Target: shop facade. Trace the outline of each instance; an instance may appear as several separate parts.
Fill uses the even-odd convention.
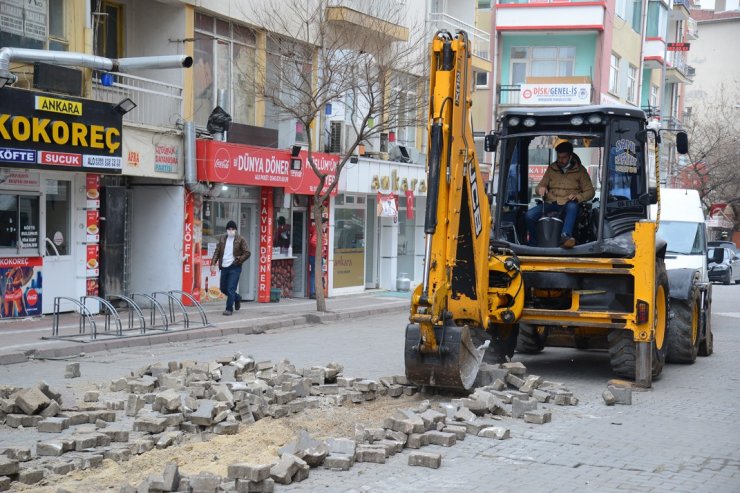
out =
[[[212,140],[198,139],[196,145],[197,176],[199,182],[210,184],[210,192],[203,194],[193,194],[192,215],[186,207],[186,231],[188,217],[192,217],[194,222],[191,248],[184,244],[184,250],[193,249],[193,278],[197,280],[193,292],[202,302],[221,301],[225,298],[219,288],[220,276],[211,272],[210,265],[219,237],[225,233],[226,222],[233,220],[238,224],[240,234],[246,238],[252,254],[243,268],[238,290],[243,299],[267,302],[278,297],[308,297],[309,266],[308,257],[311,223],[311,200],[319,181],[307,161],[306,150],[292,156],[291,151]],[[339,156],[313,152],[314,160],[320,170],[334,177],[339,160]],[[329,275],[328,257],[324,263],[326,267],[325,277]],[[186,233],[183,241],[187,243],[189,239]]]
[[[101,210],[101,180],[103,176],[120,175],[122,171],[122,116],[112,104],[78,98],[4,87],[0,91],[0,299],[0,318],[24,317],[53,313],[55,297],[79,298],[87,295],[98,296],[102,258],[100,245],[104,220]],[[59,308],[63,311],[74,308],[71,302],[63,301]]]
[[[412,288],[421,282],[424,247],[423,225],[427,191],[425,165],[359,158],[358,162],[345,167],[340,178],[340,194],[335,197],[333,207],[334,216],[330,260],[333,264],[333,276],[330,285],[332,294],[347,294],[375,288],[390,290]]]

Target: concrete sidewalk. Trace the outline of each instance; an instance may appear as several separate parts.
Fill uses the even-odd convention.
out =
[[[301,299],[283,299],[277,303],[246,302],[231,316],[223,316],[223,303],[210,303],[203,305],[209,326],[203,327],[197,310],[191,307],[187,309],[191,328],[185,329],[182,313],[176,313],[175,323],[166,330],[158,329],[148,330],[142,334],[136,319],[131,330],[127,330],[129,322],[127,313],[119,313],[125,336],[116,336],[114,325],[109,333],[104,332],[104,315],[96,315],[97,338],[92,339],[90,323],[85,334],[79,334],[80,314],[68,313],[60,316],[59,329],[59,338],[51,339],[53,316],[47,316],[0,322],[0,365],[19,363],[34,359],[64,358],[85,353],[130,347],[147,346],[182,341],[203,339],[239,334],[259,333],[272,329],[363,317],[409,309],[410,293],[382,291],[371,291],[356,295],[338,296],[327,300],[327,313],[317,313],[315,300]],[[144,315],[148,326],[150,314],[145,310]]]

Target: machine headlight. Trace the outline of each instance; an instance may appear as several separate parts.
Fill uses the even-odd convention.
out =
[[[712,270],[727,270],[728,266],[724,264],[718,264],[714,266],[713,265]]]
[[[602,122],[602,116],[598,114],[593,114],[588,116],[588,123],[593,124],[598,124]]]
[[[520,121],[520,118],[518,117],[510,117],[508,121],[509,126],[515,126],[519,125]]]
[[[582,125],[584,121],[582,117],[578,116],[575,116],[570,119],[571,124],[575,126]]]
[[[528,117],[523,122],[524,126],[528,127],[532,127],[536,124],[536,120],[534,118]]]

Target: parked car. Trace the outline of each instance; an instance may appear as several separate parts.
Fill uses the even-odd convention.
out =
[[[709,262],[709,280],[722,282],[727,285],[733,282],[740,284],[740,258],[731,249],[723,247],[713,247],[708,250],[707,255]]]
[[[732,241],[722,240],[720,241],[712,241],[708,242],[708,246],[711,247],[721,247],[728,248],[734,252],[736,254],[738,254],[738,248]]]

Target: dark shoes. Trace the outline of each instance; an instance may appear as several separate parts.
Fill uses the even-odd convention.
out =
[[[241,299],[235,299],[234,305],[234,309],[237,311],[239,311],[241,306]]]
[[[574,238],[566,234],[562,234],[560,238],[560,246],[565,249],[569,249],[574,247],[576,242]]]
[[[316,299],[316,295],[314,294],[312,294],[308,297],[311,299]]]
[[[234,313],[230,310],[225,310],[222,314],[222,315],[226,316],[230,316]]]

